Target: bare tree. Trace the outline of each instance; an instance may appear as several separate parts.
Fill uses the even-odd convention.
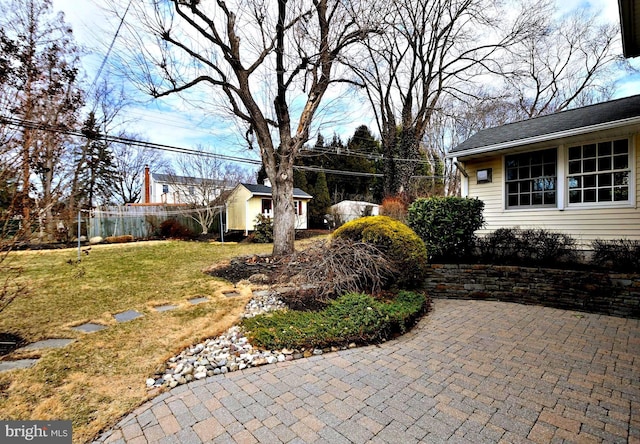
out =
[[[202,154],[177,157],[177,173],[171,170],[168,175],[171,188],[179,197],[180,203],[186,204],[184,214],[194,220],[201,228],[203,235],[207,235],[209,228],[222,210],[223,203],[221,197],[225,191],[230,191],[236,184],[247,181],[249,173],[237,165],[223,160],[209,153],[204,147],[200,146],[198,150]]]
[[[127,44],[135,50],[129,62],[140,85],[155,97],[209,88],[214,92],[208,97],[221,98],[220,102],[245,129],[249,148],[255,137],[268,176],[273,188],[274,216],[274,255],[288,254],[294,250],[295,219],[293,204],[293,164],[301,148],[308,139],[313,118],[334,77],[340,55],[369,32],[369,26],[361,24],[372,6],[360,1],[346,2],[335,0],[263,0],[203,2],[196,0],[133,2],[129,21]]]
[[[581,9],[565,17],[555,20],[551,16],[542,33],[530,36],[512,48],[509,57],[504,60],[505,75],[507,94],[513,98],[516,104],[519,118],[530,118],[563,110],[571,107],[584,106],[610,99],[614,91],[615,84],[613,78],[614,70],[627,63],[618,49],[619,31],[617,24],[600,22],[597,12]]]

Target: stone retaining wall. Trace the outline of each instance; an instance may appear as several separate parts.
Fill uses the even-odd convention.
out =
[[[532,268],[513,266],[448,264],[431,264],[426,281],[426,289],[433,298],[476,299],[495,300],[548,306],[558,308],[640,319],[640,275],[567,270]]]

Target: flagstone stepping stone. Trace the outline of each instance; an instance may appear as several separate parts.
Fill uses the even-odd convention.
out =
[[[193,298],[188,300],[188,302],[194,305],[202,303],[209,301],[210,300],[206,297],[196,297],[198,298]]]
[[[72,328],[75,330],[81,331],[87,333],[91,333],[99,331],[104,329],[108,327],[105,326],[100,324],[92,323],[86,323]]]
[[[241,294],[236,291],[227,291],[222,294],[226,297],[236,297],[241,296],[239,295]]]
[[[73,342],[73,339],[48,339],[35,342],[17,350],[24,351],[55,348],[61,348]]]
[[[172,310],[177,308],[179,306],[175,305],[168,304],[166,305],[162,305],[153,307],[155,311],[162,312]]]
[[[4,361],[0,362],[0,372],[8,371],[15,369],[24,369],[32,367],[37,363],[39,359],[20,359],[22,360],[8,361]]]
[[[143,314],[135,310],[129,310],[113,315],[117,322],[125,322],[130,321],[143,316]]]

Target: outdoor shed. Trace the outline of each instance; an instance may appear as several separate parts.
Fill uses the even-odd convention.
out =
[[[640,137],[640,95],[629,97],[557,113],[484,130],[479,132],[452,150],[449,155],[457,163],[462,174],[462,195],[482,200],[485,204],[486,227],[479,234],[490,232],[502,227],[541,228],[567,233],[583,243],[598,239],[627,239],[640,240],[640,213],[637,203],[640,191],[638,146]]]
[[[260,214],[273,218],[272,190],[270,186],[241,183],[236,186],[231,192],[226,201],[226,227],[227,231],[244,231],[247,235],[249,231],[253,231],[257,216]],[[308,215],[307,206],[312,196],[295,187],[293,191],[294,197],[294,209],[296,216],[296,220],[295,225],[296,229],[307,229],[308,225],[307,221]]]
[[[345,223],[364,216],[374,216],[379,215],[379,205],[368,202],[362,201],[345,200],[335,204],[330,207],[330,214],[340,221],[340,223]]]

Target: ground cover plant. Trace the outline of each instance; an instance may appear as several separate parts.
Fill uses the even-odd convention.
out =
[[[0,332],[10,332],[32,342],[48,338],[73,338],[75,342],[61,349],[33,352],[12,357],[41,357],[33,368],[0,373],[0,410],[2,419],[72,419],[74,442],[86,442],[151,396],[144,384],[145,379],[154,374],[164,362],[187,346],[217,335],[236,322],[250,295],[227,299],[220,292],[230,284],[201,272],[214,263],[242,255],[267,253],[272,247],[252,244],[214,244],[199,242],[164,241],[93,246],[80,264],[76,263],[77,253],[75,249],[14,252],[8,256],[5,265],[21,269],[18,283],[25,284],[30,292],[10,303],[0,315]],[[73,331],[71,327],[87,321],[109,325],[105,330],[89,334]],[[143,317],[130,322],[116,323],[111,315],[131,309],[144,313]],[[159,313],[151,307],[162,304],[179,305],[175,310]],[[187,299],[207,295],[211,302],[195,305],[188,304]]]
[[[252,344],[267,349],[277,349],[286,348],[293,349],[326,348],[332,346],[345,346],[351,343],[364,344],[378,343],[391,338],[394,334],[404,333],[427,308],[427,298],[421,293],[401,291],[390,300],[380,300],[362,293],[347,293],[332,301],[324,309],[317,311],[305,311],[287,310],[266,314],[243,320],[242,325],[246,330]]]

